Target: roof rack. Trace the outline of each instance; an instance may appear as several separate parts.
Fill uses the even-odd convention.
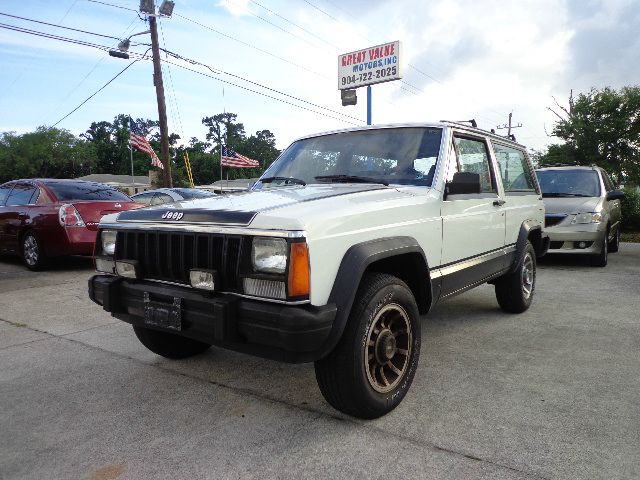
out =
[[[514,142],[517,142],[516,138],[514,134],[500,135],[494,130],[496,129],[486,130],[478,127],[475,119],[469,119],[471,120],[453,121],[445,120],[441,120],[441,122],[446,122],[463,126],[467,126],[464,124],[470,124],[472,127],[500,137],[506,138]]]

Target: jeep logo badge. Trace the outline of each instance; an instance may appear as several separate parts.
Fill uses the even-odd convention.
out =
[[[183,212],[171,211],[167,211],[162,215],[161,219],[175,220],[179,220],[183,218],[184,214]]]

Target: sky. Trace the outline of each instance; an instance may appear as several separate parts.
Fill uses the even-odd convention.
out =
[[[389,0],[176,0],[173,17],[159,19],[160,46],[200,65],[162,55],[169,130],[187,141],[193,136],[203,140],[207,132],[201,118],[226,111],[235,113],[249,135],[266,128],[275,135],[279,149],[304,135],[366,124],[366,88],[357,89],[358,105],[342,107],[337,77],[338,55],[391,41],[400,40],[402,79],[372,86],[372,115],[374,124],[476,119],[481,128],[489,129],[504,125],[512,112],[514,124],[523,125],[513,131],[520,143],[538,151],[559,140],[549,136],[556,118],[548,109],[556,102],[566,106],[571,90],[575,95],[593,88],[633,86],[640,84],[640,0]],[[93,121],[110,120],[122,112],[136,118],[158,119],[151,61],[143,60],[134,63],[75,112],[60,121],[131,62],[111,57],[103,50],[0,28],[0,130],[22,133],[53,124],[81,135]],[[137,15],[138,0],[103,0],[111,6],[88,0],[1,0],[0,12],[104,35],[98,36],[0,15],[0,22],[108,47],[116,47],[119,38],[148,30],[148,24]],[[131,52],[144,53],[150,40],[149,34],[133,36]]]

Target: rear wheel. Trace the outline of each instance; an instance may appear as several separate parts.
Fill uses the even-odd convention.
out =
[[[505,275],[496,280],[495,285],[495,291],[497,300],[503,311],[514,313],[521,313],[527,310],[531,304],[535,289],[536,273],[536,255],[533,245],[528,241],[520,259],[519,266],[515,272]]]
[[[30,270],[37,271],[44,269],[46,267],[47,261],[42,247],[34,233],[32,231],[28,231],[22,238],[22,257],[25,264]]]
[[[139,326],[132,326],[137,337],[143,345],[151,351],[166,358],[175,359],[181,359],[193,356],[203,352],[210,348],[210,344],[194,340],[170,333],[146,328]]]
[[[618,227],[614,235],[613,239],[609,242],[608,249],[609,253],[614,253],[619,251],[620,237],[620,228]]]
[[[419,312],[413,294],[404,282],[390,275],[377,273],[365,276],[360,286],[343,335],[335,349],[326,357],[315,363],[316,378],[321,391],[328,403],[338,410],[352,416],[369,419],[380,417],[394,409],[402,400],[410,387],[418,364],[420,344]]]

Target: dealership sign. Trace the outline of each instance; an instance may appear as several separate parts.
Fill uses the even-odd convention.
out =
[[[400,64],[401,45],[400,41],[396,41],[345,54],[338,56],[338,90],[350,89],[395,80],[402,78]]]

